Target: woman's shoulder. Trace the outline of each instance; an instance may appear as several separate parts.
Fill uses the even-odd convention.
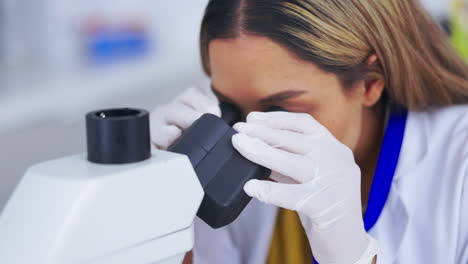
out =
[[[399,167],[404,167],[403,171],[408,171],[424,173],[437,173],[452,174],[452,177],[456,177],[454,173],[456,170],[458,177],[465,177],[468,172],[468,105],[433,108],[425,111],[409,112],[402,149],[400,156]],[[435,177],[433,182],[437,182],[437,177]]]
[[[439,133],[444,133],[448,134],[459,133],[463,134],[468,135],[468,104],[464,105],[450,106],[444,107],[432,108],[425,111],[409,112],[409,122],[416,122],[422,125],[421,129],[426,129],[430,134]]]
[[[420,155],[420,160],[412,171],[417,176],[409,181],[411,186],[417,186],[418,190],[430,190],[426,193],[438,194],[433,197],[424,196],[418,205],[428,205],[427,215],[418,211],[422,216],[427,218],[436,213],[445,216],[439,221],[431,223],[433,229],[444,230],[438,239],[445,242],[447,248],[456,248],[456,253],[453,257],[455,263],[468,263],[468,252],[466,248],[468,241],[468,228],[464,224],[468,219],[468,213],[466,209],[468,205],[468,105],[461,105],[433,109],[422,112],[410,112],[407,124],[412,135],[410,140],[416,140],[417,134],[424,135],[424,141],[421,145],[424,153]],[[411,147],[411,142],[406,146]],[[437,208],[432,206],[437,204]]]
[[[426,151],[436,151],[440,148],[447,150],[451,150],[456,149],[463,152],[468,152],[468,103],[467,105],[449,106],[448,107],[432,108],[425,111],[413,112],[409,113],[407,125],[407,132],[412,139],[422,141],[420,143],[426,146]]]
[[[379,230],[374,231],[378,236],[379,242],[400,248],[400,261],[407,263],[402,258],[418,259],[422,262],[442,263],[442,259],[455,263],[467,263],[468,254],[464,253],[468,241],[468,228],[463,225],[468,219],[468,214],[466,208],[468,200],[468,105],[437,108],[417,112],[410,111],[407,119],[405,134],[395,177],[393,182],[392,189],[383,212]],[[427,250],[419,255],[413,251],[414,243],[424,246]],[[443,241],[443,245],[437,244],[430,241]],[[427,233],[427,230],[437,230],[441,232]],[[447,254],[450,250],[454,254]],[[462,257],[463,253],[467,258]]]

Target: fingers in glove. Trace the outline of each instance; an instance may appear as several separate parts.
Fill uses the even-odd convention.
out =
[[[301,113],[277,112],[251,112],[247,117],[247,123],[263,125],[272,128],[276,129],[287,130],[307,134],[311,134],[316,133],[323,130],[325,128],[309,114]]]
[[[164,150],[165,150],[171,145],[174,143],[176,139],[180,137],[182,133],[181,129],[173,125],[164,125],[166,126],[161,126],[154,128],[154,132],[153,130],[151,134],[153,144],[159,149]]]
[[[184,130],[191,126],[191,125],[205,113],[197,111],[186,105],[182,104],[178,104],[176,105],[172,105],[165,109],[165,113],[164,120],[167,125],[172,125],[176,126],[182,130]]]
[[[267,181],[251,180],[244,185],[244,191],[250,196],[255,198],[264,203],[273,205],[277,206],[291,210],[295,210],[295,204],[296,198],[284,198],[285,194],[288,194],[293,196],[297,194],[294,189],[294,185],[289,185]]]
[[[257,138],[253,138],[245,134],[240,133],[233,136],[232,139],[233,146],[246,158],[255,163],[263,166],[281,174],[290,177],[294,180],[301,183],[306,181],[315,175],[313,171],[304,171],[303,167],[310,167],[310,161],[305,156],[292,153],[272,147],[263,141]]]
[[[200,88],[192,87],[187,90],[175,100],[189,107],[196,112],[209,113],[213,114],[217,116],[221,116],[221,111],[219,107],[219,102],[216,100],[214,100],[202,92]]]
[[[254,138],[258,138],[275,148],[281,149],[293,153],[304,155],[308,153],[311,149],[311,144],[308,143],[310,136],[300,133],[292,131],[284,130],[277,129],[258,124],[244,123],[238,123],[233,126],[238,132],[249,135],[249,136]]]
[[[285,184],[268,181],[250,180],[244,186],[244,190],[249,196],[254,197],[260,201],[269,204],[296,211],[300,211],[305,201],[312,199],[321,191],[318,185],[314,188],[306,190],[302,190],[303,186],[299,184]]]
[[[274,181],[279,183],[290,184],[297,184],[300,182],[298,182],[292,178],[287,176],[285,176],[277,172],[273,171],[270,176],[270,179]]]

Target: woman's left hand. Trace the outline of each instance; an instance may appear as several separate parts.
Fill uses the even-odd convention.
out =
[[[361,176],[360,169],[355,162],[352,151],[338,140],[324,127],[311,116],[307,114],[280,112],[271,112],[267,113],[253,112],[247,118],[247,123],[238,123],[234,127],[239,133],[234,136],[232,140],[234,147],[245,157],[253,162],[273,170],[271,178],[278,182],[252,180],[246,183],[244,189],[247,194],[263,202],[298,212],[307,235],[315,257],[321,264],[334,263],[346,264],[357,263],[371,263],[377,252],[376,242],[365,232],[362,216],[360,182]]]

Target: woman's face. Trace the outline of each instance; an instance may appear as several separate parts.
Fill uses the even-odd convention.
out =
[[[236,104],[242,111],[244,116],[253,111],[265,111],[272,106],[279,106],[291,112],[309,113],[333,133],[336,138],[353,150],[355,150],[359,141],[363,124],[363,116],[365,96],[365,90],[358,87],[350,90],[344,90],[338,78],[335,74],[324,72],[315,65],[298,59],[291,53],[284,48],[267,38],[251,36],[244,36],[234,39],[222,40],[213,40],[209,47],[212,88],[220,100]]]

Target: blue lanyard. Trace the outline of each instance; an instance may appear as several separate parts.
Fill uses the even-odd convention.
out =
[[[382,211],[388,197],[393,179],[397,166],[403,141],[407,117],[408,113],[407,110],[397,110],[392,112],[385,132],[374,177],[371,188],[366,213],[365,211],[364,222],[365,230],[368,231],[375,225]]]
[[[388,197],[393,179],[397,166],[403,141],[407,118],[408,113],[407,110],[398,110],[392,109],[383,140],[375,173],[370,192],[368,204],[364,217],[364,222],[365,230],[368,231],[375,225],[382,211]],[[314,263],[319,264],[315,260]]]

